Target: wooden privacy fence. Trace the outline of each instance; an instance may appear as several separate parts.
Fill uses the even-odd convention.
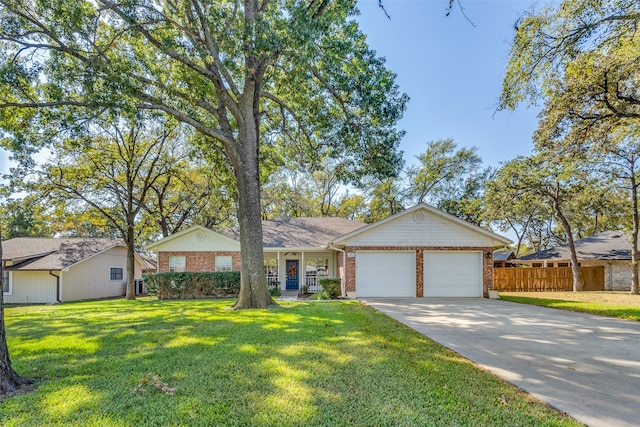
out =
[[[499,291],[512,292],[559,291],[573,291],[573,275],[570,267],[561,267],[555,268],[551,267],[545,268],[531,267],[533,268],[498,268],[494,269],[494,289]],[[604,290],[604,266],[595,266],[591,267],[580,267],[580,271],[584,282],[584,291],[600,291]]]

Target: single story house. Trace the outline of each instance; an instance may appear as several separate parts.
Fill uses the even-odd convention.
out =
[[[579,265],[584,267],[593,266],[604,266],[604,290],[626,291],[630,290],[632,277],[631,260],[631,235],[620,231],[608,231],[575,241],[576,252]],[[519,265],[531,267],[571,267],[570,251],[568,245],[562,245],[524,256],[511,261]]]
[[[50,303],[121,296],[125,294],[127,275],[126,246],[122,240],[101,238],[15,238],[2,242],[3,286],[4,303]],[[135,279],[141,279],[144,261],[136,254]]]
[[[267,281],[278,282],[281,290],[301,290],[316,292],[320,290],[317,280],[322,277],[338,277],[342,279],[342,293],[350,298],[363,297],[486,297],[493,284],[493,247],[511,243],[510,240],[425,204],[420,204],[372,224],[367,225],[342,218],[292,218],[263,221],[264,269]],[[216,232],[200,226],[195,226],[147,245],[146,249],[157,253],[158,271],[227,271],[240,269],[240,246],[237,228]]]
[[[511,267],[512,263],[511,261],[515,259],[515,254],[513,251],[505,250],[498,250],[493,252],[494,268],[500,268]]]

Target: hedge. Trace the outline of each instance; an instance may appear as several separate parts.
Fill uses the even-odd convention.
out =
[[[190,299],[213,298],[234,298],[238,296],[240,287],[240,272],[164,272],[145,275],[143,278],[145,286],[149,293],[156,296],[160,299]]]
[[[323,289],[323,293],[330,299],[334,299],[341,295],[341,286],[340,288],[341,280],[338,278],[320,278],[319,283]]]

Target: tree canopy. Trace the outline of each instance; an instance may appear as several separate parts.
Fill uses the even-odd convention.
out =
[[[404,112],[407,96],[399,92],[394,76],[370,48],[353,17],[356,1],[233,1],[206,2],[197,0],[164,1],[136,0],[126,2],[61,0],[50,2],[15,0],[0,0],[0,122],[7,135],[4,145],[26,155],[64,129],[71,132],[87,118],[108,110],[153,110],[165,113],[201,134],[208,150],[217,153],[235,179],[242,252],[242,285],[237,307],[263,307],[272,303],[262,272],[260,205],[260,152],[272,146],[285,146],[310,165],[326,156],[347,160],[353,165],[345,179],[357,180],[362,174],[394,175],[402,162],[397,146],[403,133],[394,126]]]

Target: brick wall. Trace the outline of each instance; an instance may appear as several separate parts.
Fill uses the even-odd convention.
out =
[[[357,292],[356,287],[356,262],[355,251],[364,250],[370,251],[375,250],[381,251],[400,250],[412,250],[416,251],[416,297],[424,297],[424,251],[432,251],[436,250],[447,251],[481,251],[483,262],[483,297],[488,297],[488,290],[493,288],[493,248],[481,247],[446,247],[442,246],[436,247],[426,247],[411,246],[407,247],[387,246],[349,246],[344,248],[347,254],[346,288],[347,292]]]
[[[241,265],[240,251],[196,252],[190,252],[182,251],[180,252],[158,252],[158,272],[169,272],[169,256],[185,256],[186,262],[186,271],[193,272],[211,272],[215,271],[215,256],[232,256],[232,271],[240,271]]]

